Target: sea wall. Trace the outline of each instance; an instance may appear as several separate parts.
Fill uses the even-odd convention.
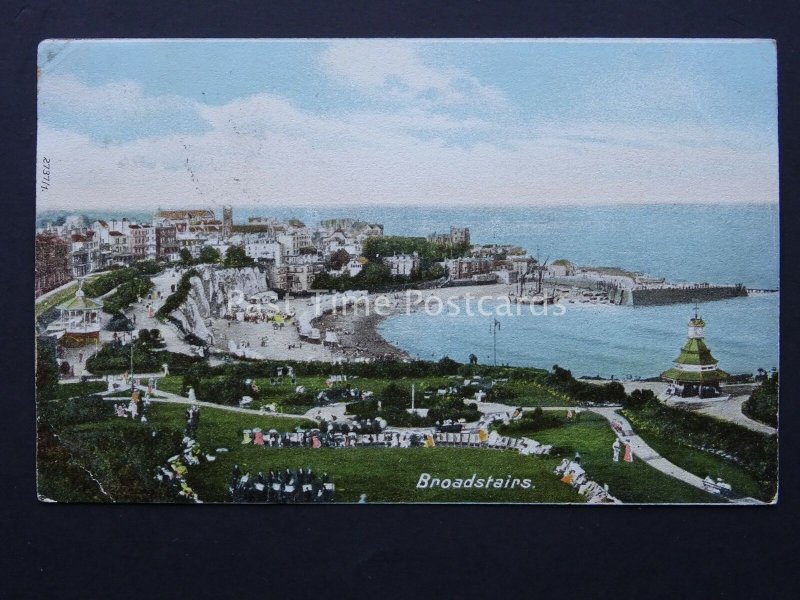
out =
[[[616,304],[639,306],[661,305],[683,303],[706,302],[748,296],[746,286],[729,286],[687,287],[635,289],[616,289],[609,295]]]
[[[223,317],[227,313],[229,300],[238,298],[243,302],[250,295],[267,291],[269,287],[266,274],[256,267],[220,269],[208,266],[195,267],[199,274],[190,279],[191,287],[186,300],[180,307],[170,313],[170,318],[177,322],[185,334],[193,334],[204,340],[210,340],[211,333],[206,325],[206,319]]]

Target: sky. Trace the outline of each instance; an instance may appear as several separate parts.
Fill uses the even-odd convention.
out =
[[[191,40],[70,41],[48,40],[39,45],[37,209],[132,210],[193,206],[379,205],[582,205],[628,203],[777,203],[778,197],[776,54],[772,41],[612,40],[353,40],[213,41]],[[44,190],[42,165],[47,158],[50,183]]]

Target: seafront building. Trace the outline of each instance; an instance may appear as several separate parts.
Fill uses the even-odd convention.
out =
[[[37,297],[68,282],[72,279],[72,272],[70,256],[70,244],[65,240],[51,233],[41,233],[36,235],[35,242],[35,296]]]

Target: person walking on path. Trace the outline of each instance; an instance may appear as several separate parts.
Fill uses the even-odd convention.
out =
[[[624,461],[629,463],[633,462],[632,446],[631,445],[629,440],[626,440],[625,443]]]

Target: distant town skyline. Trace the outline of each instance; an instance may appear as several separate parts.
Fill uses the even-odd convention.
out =
[[[610,40],[480,40],[476,41],[390,40],[188,41],[141,40],[133,41],[45,41],[39,48],[39,109],[37,182],[41,183],[44,157],[50,167],[47,190],[37,184],[37,211],[151,211],[159,207],[285,207],[287,202],[308,206],[336,202],[349,207],[404,204],[581,205],[624,203],[775,203],[778,199],[778,157],[775,47],[771,41]]]

